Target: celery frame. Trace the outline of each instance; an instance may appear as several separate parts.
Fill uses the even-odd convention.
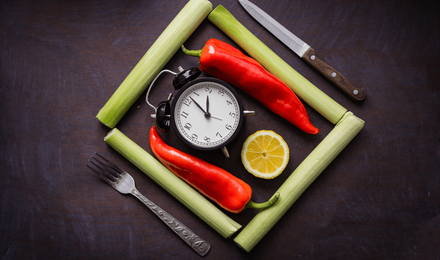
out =
[[[247,252],[251,251],[270,230],[320,174],[362,129],[364,125],[364,121],[354,115],[325,94],[292,68],[242,25],[223,6],[218,6],[207,18],[228,35],[250,55],[289,86],[299,97],[336,126],[288,178],[278,190],[281,194],[280,201],[270,208],[260,211],[242,231],[235,237],[234,241]],[[191,0],[171,23],[137,65],[97,115],[98,119],[104,124],[111,128],[115,126],[165,64],[170,60],[173,55],[211,10],[212,4],[205,0]],[[186,200],[184,194],[189,191],[192,195],[195,190],[177,177],[152,156],[115,128],[103,139],[111,146],[176,198],[224,237],[228,238],[240,229],[241,225],[232,220],[206,199],[191,195]],[[209,9],[200,14],[203,18],[190,25],[189,29],[183,35],[179,34],[178,46],[167,42],[176,36],[168,32],[182,21],[180,16],[185,8],[188,14],[189,5],[197,2]],[[207,211],[197,207],[199,202],[208,207]],[[148,68],[149,60],[155,60],[154,68]],[[158,55],[168,51],[166,57]],[[167,178],[160,177],[164,172]],[[214,216],[221,214],[219,220]]]

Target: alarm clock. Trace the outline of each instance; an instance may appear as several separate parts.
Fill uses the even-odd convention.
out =
[[[159,131],[166,132],[171,125],[175,133],[184,143],[193,148],[204,151],[211,151],[221,149],[226,157],[229,158],[229,153],[226,147],[238,134],[241,129],[244,122],[244,116],[252,115],[256,112],[244,110],[242,102],[234,88],[224,81],[211,77],[205,77],[197,78],[201,73],[200,69],[194,67],[184,70],[179,66],[180,73],[176,73],[168,70],[161,71],[152,82],[147,92],[146,100],[149,106],[153,108],[156,112],[151,116],[156,119],[156,125]],[[148,98],[151,89],[156,80],[161,74],[166,72],[175,75],[173,82],[173,86],[178,91],[174,98],[169,94],[168,99],[159,103],[157,108],[149,103]]]

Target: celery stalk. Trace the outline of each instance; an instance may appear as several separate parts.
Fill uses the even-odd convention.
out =
[[[206,0],[190,0],[171,22],[150,48],[133,69],[99,112],[96,117],[105,125],[111,128],[115,127],[120,120],[139,97],[143,93],[154,78],[173,56],[180,47],[189,37],[206,17],[212,9],[212,4]]]
[[[251,251],[256,245],[269,231],[296,201],[321,173],[325,169],[362,129],[365,122],[348,111],[334,128],[286,180],[277,191],[280,195],[279,201],[271,207],[260,211],[236,237],[234,241],[247,252]]]
[[[265,68],[289,86],[299,97],[332,123],[335,124],[340,120],[347,110],[320,90],[296,71],[262,42],[246,28],[226,9],[221,5],[214,9],[208,17],[209,20],[218,27],[239,45],[245,51],[256,60],[262,64]]]
[[[170,171],[151,155],[130,139],[116,128],[113,128],[103,140],[107,143],[148,176],[162,187],[210,226],[224,237],[228,238],[241,228],[241,225],[237,223],[229,217],[194,189]]]

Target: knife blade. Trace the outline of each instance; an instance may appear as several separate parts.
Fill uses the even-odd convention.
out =
[[[361,101],[365,99],[366,95],[366,91],[362,88],[356,88],[339,72],[329,65],[317,57],[314,49],[295,35],[261,9],[254,4],[247,0],[238,0],[239,2],[248,13],[264,27],[306,62],[325,77],[343,92],[355,101]]]

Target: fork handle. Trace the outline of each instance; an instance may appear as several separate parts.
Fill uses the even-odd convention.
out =
[[[194,250],[201,256],[205,256],[209,252],[211,245],[171,215],[162,209],[154,203],[141,194],[135,187],[131,193],[142,202],[152,211],[167,225],[183,240]]]

